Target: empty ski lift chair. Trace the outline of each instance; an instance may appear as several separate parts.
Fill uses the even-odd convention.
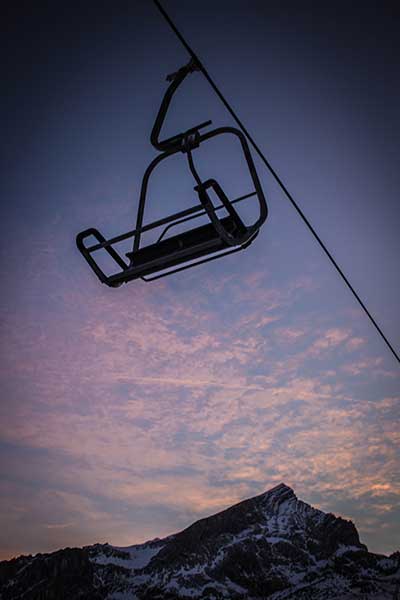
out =
[[[179,86],[188,74],[200,68],[191,61],[166,79],[171,82],[163,98],[151,135],[151,143],[160,152],[146,170],[142,182],[135,229],[107,240],[97,229],[91,228],[79,233],[76,239],[77,247],[100,280],[111,287],[117,287],[124,283],[139,278],[150,281],[244,249],[254,240],[267,217],[268,211],[265,199],[245,136],[240,130],[232,127],[221,127],[205,133],[199,131],[210,125],[211,121],[205,122],[184,132],[162,141],[158,139],[172,98]],[[148,224],[143,225],[143,219],[149,179],[154,170],[162,161],[179,152],[186,154],[188,165],[196,184],[194,188],[199,200],[194,206]],[[196,148],[214,137],[227,134],[235,136],[239,139],[254,187],[254,192],[230,201],[215,178],[202,181],[195,167],[193,155]],[[257,196],[259,207],[259,217],[253,225],[246,226],[235,209],[234,204],[251,196]],[[115,274],[106,275],[96,262],[92,254],[104,248],[120,269]],[[166,237],[167,233],[176,225],[193,220],[202,215],[208,215],[209,223]],[[141,246],[141,234],[162,226],[166,226],[156,242],[146,246]],[[112,247],[117,243],[133,237],[133,249],[126,254],[127,261]],[[215,207],[209,196],[209,190],[213,190],[221,203]],[[95,237],[97,244],[85,246],[85,239],[91,236]],[[225,207],[227,215],[221,218],[217,213]]]

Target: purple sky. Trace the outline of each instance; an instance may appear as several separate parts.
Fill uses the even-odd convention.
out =
[[[255,242],[247,251],[152,284],[134,282],[115,291],[99,284],[74,246],[77,231],[96,225],[107,236],[133,227],[142,173],[154,155],[148,136],[165,87],[164,76],[186,62],[187,57],[150,2],[120,4],[116,13],[60,8],[10,17],[7,40],[10,54],[5,116],[7,176],[2,183],[2,292],[0,558],[104,541],[121,546],[172,533],[200,518],[284,481],[305,501],[353,520],[371,551],[388,553],[400,548],[399,367],[260,162],[255,160],[270,207],[270,218]],[[363,3],[351,13],[339,3],[331,14],[288,2],[269,10],[265,2],[205,2],[193,4],[172,0],[164,3],[321,235],[396,348],[400,350],[399,279],[398,141],[400,132],[397,28],[400,15]],[[166,133],[172,134],[212,117],[215,126],[233,123],[199,73],[187,82],[171,111]],[[190,205],[195,201],[181,156],[158,171],[150,187],[147,220]],[[241,158],[228,145],[199,150],[199,165],[204,176],[217,178],[232,197],[248,191],[248,182]]]

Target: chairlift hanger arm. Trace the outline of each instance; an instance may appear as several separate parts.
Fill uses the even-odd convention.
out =
[[[182,67],[177,71],[167,76],[166,80],[171,82],[164,95],[150,136],[151,144],[160,152],[175,150],[180,150],[183,139],[188,133],[196,135],[199,130],[210,125],[213,122],[210,120],[203,122],[187,131],[163,140],[159,139],[161,130],[163,125],[172,99],[176,91],[187,75],[195,71],[201,71],[200,65],[192,59],[189,63]]]

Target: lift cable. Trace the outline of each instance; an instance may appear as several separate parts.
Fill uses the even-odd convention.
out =
[[[236,113],[224,96],[194,51],[185,39],[161,4],[159,0],[152,0],[168,24],[192,58],[198,65],[201,71],[223,104],[247,138],[288,199],[320,246],[334,267],[372,323],[391,352],[400,364],[400,357],[397,353],[368,309],[326,246],[289,191],[277,173],[269,162],[256,142]]]

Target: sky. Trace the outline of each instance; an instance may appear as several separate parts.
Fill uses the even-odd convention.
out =
[[[303,501],[354,521],[370,551],[388,554],[400,548],[399,366],[258,158],[254,158],[269,206],[269,218],[255,242],[243,252],[153,283],[136,281],[115,290],[100,284],[75,247],[75,234],[93,225],[109,237],[134,227],[142,173],[155,155],[148,137],[166,84],[164,77],[186,63],[189,58],[149,0],[100,6],[35,4],[8,15],[3,36],[8,63],[4,74],[1,218],[1,266],[4,283],[1,296],[0,559],[105,541],[122,546],[173,533],[201,518],[285,481]],[[165,0],[164,4],[364,300],[398,352],[400,348],[399,207],[399,11],[387,3],[309,3],[281,2],[278,6],[256,0],[191,3]],[[193,74],[176,96],[164,132],[171,135],[210,118],[215,127],[234,123],[201,75]],[[151,181],[145,220],[158,218],[197,202],[182,154],[162,164]],[[248,175],[238,148],[223,140],[195,152],[202,177],[215,177],[232,198],[250,191]]]

